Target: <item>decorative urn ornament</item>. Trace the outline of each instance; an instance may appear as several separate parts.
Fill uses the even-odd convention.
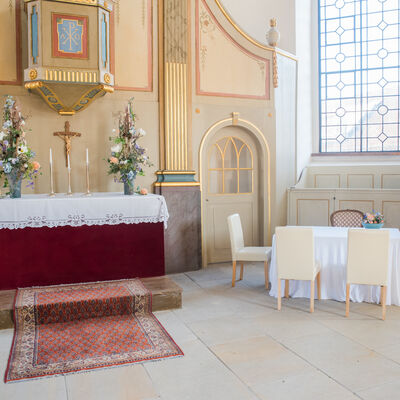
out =
[[[31,90],[40,95],[52,109],[62,115],[72,115],[86,108],[92,101],[106,93],[114,92],[114,78],[110,71],[110,14],[112,10],[111,1],[99,0],[25,0],[28,23],[28,67],[24,72],[25,88]]]
[[[277,30],[276,25],[277,27],[277,22],[276,18],[272,18],[270,21],[270,28],[266,35],[268,44],[272,47],[276,47],[279,41],[280,37],[280,32]]]

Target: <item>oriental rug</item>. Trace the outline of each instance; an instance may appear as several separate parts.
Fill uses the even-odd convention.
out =
[[[151,294],[138,279],[129,280],[45,287],[18,289],[15,300],[14,310],[15,332],[4,382],[62,374],[183,355],[180,349],[151,312]]]

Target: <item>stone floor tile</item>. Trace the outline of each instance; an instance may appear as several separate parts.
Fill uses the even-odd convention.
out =
[[[357,394],[364,400],[380,400],[384,399],[389,400],[396,400],[400,398],[400,382],[396,381],[398,382],[393,382],[378,386],[375,386],[365,390],[359,391]]]
[[[281,400],[355,400],[359,399],[353,393],[342,386],[326,375],[318,371],[313,371],[308,373],[293,376],[283,377],[278,380],[266,383],[260,383],[251,387],[261,399],[270,400],[272,399]]]
[[[157,398],[158,394],[155,390],[151,381],[143,365],[137,364],[129,365],[106,369],[96,370],[85,373],[71,374],[65,377],[67,386],[68,400],[141,400],[147,400]]]

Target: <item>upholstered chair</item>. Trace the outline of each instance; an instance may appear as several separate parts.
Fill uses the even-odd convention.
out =
[[[363,213],[358,210],[344,209],[346,210],[338,210],[334,212],[330,215],[331,226],[338,227],[362,227]]]
[[[232,280],[232,287],[235,287],[236,275],[236,263],[240,262],[241,267],[240,274],[240,280],[243,280],[244,262],[247,261],[264,261],[265,279],[265,286],[267,290],[269,284],[268,269],[268,262],[270,259],[271,251],[271,247],[245,247],[242,227],[239,214],[233,214],[228,217],[228,222],[231,246],[233,267]]]
[[[278,285],[278,310],[281,310],[281,280],[285,279],[285,297],[289,298],[289,280],[305,280],[311,282],[310,303],[310,312],[314,312],[315,280],[317,280],[317,296],[319,300],[321,296],[320,277],[320,264],[315,261],[314,252],[314,238],[312,228],[308,227],[276,227],[276,254]]]
[[[347,272],[346,287],[346,317],[349,317],[350,298],[350,284],[381,285],[381,290],[382,318],[384,321],[386,314],[386,295],[388,280],[389,247],[390,239],[390,232],[385,230],[349,229],[348,236]]]

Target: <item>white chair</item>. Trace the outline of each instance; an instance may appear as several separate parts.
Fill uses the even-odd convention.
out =
[[[281,310],[281,280],[285,279],[285,297],[289,298],[289,280],[308,280],[311,282],[310,305],[310,312],[314,312],[315,282],[315,278],[317,281],[317,296],[319,300],[321,296],[320,277],[320,264],[315,262],[314,251],[314,238],[312,228],[306,227],[276,227],[276,251],[278,286],[278,310]]]
[[[388,281],[389,245],[390,241],[390,232],[386,230],[349,229],[348,234],[347,276],[346,283],[346,317],[349,317],[350,295],[350,284],[381,285],[381,290],[382,318],[384,321],[386,314],[386,293]]]
[[[271,247],[245,247],[244,244],[243,232],[239,214],[233,214],[228,217],[228,222],[231,245],[233,267],[232,282],[232,287],[235,287],[236,275],[236,264],[238,260],[241,263],[240,280],[243,280],[244,261],[264,261],[265,277],[265,287],[268,289],[269,280],[268,275],[268,262],[270,258],[271,251]]]

